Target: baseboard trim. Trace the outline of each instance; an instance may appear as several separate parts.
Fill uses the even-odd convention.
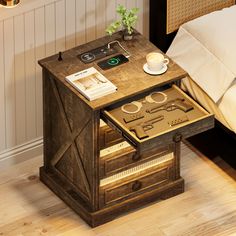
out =
[[[43,151],[43,139],[44,138],[40,137],[29,142],[16,146],[15,147],[4,151],[0,153],[0,170],[2,170],[8,167],[10,167],[21,162],[28,160],[37,156],[42,155]]]

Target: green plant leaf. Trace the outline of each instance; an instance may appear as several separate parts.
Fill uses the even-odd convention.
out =
[[[136,14],[138,13],[139,9],[140,8],[133,8],[129,10],[124,7],[123,5],[119,4],[116,9],[116,11],[120,16],[120,20],[118,20],[112,23],[106,28],[106,32],[110,35],[112,35],[119,27],[123,26],[123,28],[127,29],[127,30],[130,35],[133,31],[133,27],[134,27],[136,22],[137,22],[138,17]]]
[[[115,32],[117,31],[117,30],[121,25],[120,21],[116,21],[112,23],[106,28],[106,34],[107,32],[110,36],[111,35]]]
[[[139,12],[139,8],[133,8],[130,10],[131,14],[135,15],[136,14]]]
[[[124,6],[119,4],[116,10],[116,12],[122,16],[123,15],[127,12],[127,10]]]

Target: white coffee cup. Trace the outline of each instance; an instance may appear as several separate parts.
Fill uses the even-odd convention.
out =
[[[164,58],[163,54],[156,52],[151,52],[152,53],[148,53],[146,56],[147,65],[149,70],[154,71],[161,71],[159,70],[163,69],[164,65],[167,65],[169,63],[169,59],[168,58]]]

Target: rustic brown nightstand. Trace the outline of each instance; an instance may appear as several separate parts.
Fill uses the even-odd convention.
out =
[[[176,85],[187,73],[170,60],[167,72],[161,75],[155,76],[144,73],[143,68],[146,54],[152,51],[160,51],[141,35],[137,32],[133,41],[123,41],[119,32],[110,37],[104,37],[81,46],[63,52],[60,59],[57,54],[39,61],[43,69],[44,136],[44,163],[40,170],[40,179],[57,195],[62,199],[86,221],[92,227],[102,224],[131,209],[137,208],[155,200],[169,198],[184,191],[184,182],[180,175],[180,140],[212,128],[214,124],[213,116],[209,114],[183,92]],[[118,87],[116,92],[90,102],[65,81],[64,77],[93,66]],[[92,49],[106,45],[112,40],[118,40],[131,54],[129,62],[105,71],[96,66],[102,59],[86,64],[79,59],[79,55]],[[171,102],[171,109],[167,111],[160,106],[169,104],[153,104],[149,105],[144,101],[149,94],[159,91],[168,95],[167,102],[175,99],[186,102],[191,107],[190,111],[174,109]],[[142,106],[141,112],[145,114],[148,120],[158,117],[158,122],[149,126],[150,130],[142,127],[146,123],[139,119],[126,123],[123,119],[130,119],[130,115],[122,113],[121,107],[133,101],[138,101]],[[141,126],[147,137],[140,139],[134,131],[136,126]],[[118,53],[124,53],[120,48],[114,45]]]

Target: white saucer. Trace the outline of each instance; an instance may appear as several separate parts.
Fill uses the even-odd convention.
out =
[[[146,62],[143,66],[143,70],[147,73],[153,75],[158,75],[162,74],[166,72],[168,68],[166,64],[164,64],[162,69],[158,71],[153,71],[149,69],[147,64]]]

